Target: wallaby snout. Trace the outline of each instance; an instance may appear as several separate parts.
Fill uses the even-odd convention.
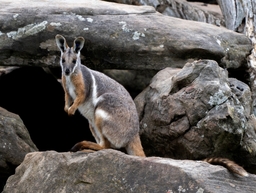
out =
[[[64,72],[66,76],[68,76],[72,73],[75,72],[75,71],[78,66],[79,61],[77,61],[78,54],[74,53],[72,48],[68,48],[68,51],[64,52],[62,55],[62,61],[60,63],[61,66],[63,71]]]
[[[65,75],[68,76],[69,76],[70,72],[70,69],[66,68],[68,69],[65,69]]]

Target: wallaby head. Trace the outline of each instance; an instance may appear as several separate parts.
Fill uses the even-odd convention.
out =
[[[65,73],[66,76],[68,76],[73,73],[74,73],[77,68],[80,68],[81,61],[80,58],[80,52],[84,45],[84,39],[83,37],[79,37],[74,40],[73,47],[70,48],[67,44],[66,40],[63,36],[58,34],[55,38],[56,39],[56,43],[61,52],[60,64],[62,68],[62,72]]]

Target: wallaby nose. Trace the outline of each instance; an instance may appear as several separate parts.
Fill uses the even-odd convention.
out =
[[[69,76],[68,75],[70,74],[70,70],[68,69],[65,70],[65,75]]]

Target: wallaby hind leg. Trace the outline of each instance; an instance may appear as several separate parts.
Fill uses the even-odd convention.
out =
[[[91,124],[89,124],[89,127],[92,134],[98,144],[100,143],[100,139],[98,135],[97,137],[97,135]]]
[[[125,148],[126,148],[127,154],[132,155],[140,156],[142,157],[146,157],[142,146],[141,143],[140,137],[139,134],[136,134],[135,136],[128,144]]]
[[[98,136],[96,131],[90,123],[89,125],[89,129],[90,127],[91,132],[95,139],[97,143],[88,141],[83,141],[79,142],[72,147],[71,150],[72,151],[74,152],[79,151],[85,150],[87,149],[94,150],[98,151],[99,150],[110,148],[111,145],[108,139],[102,135]],[[103,118],[100,116],[96,116],[95,114],[95,127],[97,127],[97,129],[98,133],[102,133],[102,126]]]

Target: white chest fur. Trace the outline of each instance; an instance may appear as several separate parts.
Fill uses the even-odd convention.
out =
[[[87,101],[85,101],[78,106],[78,109],[81,114],[86,118],[87,118],[90,123],[93,124],[94,124],[94,112],[95,106],[91,97],[90,97],[85,100]],[[76,93],[76,89],[72,81],[71,80],[70,76],[65,76],[66,80],[66,88],[69,94],[72,99],[72,103],[76,98],[77,96]]]
[[[66,76],[65,79],[66,77],[66,89],[67,89],[69,94],[73,100],[76,98],[75,88],[71,80],[70,81],[70,76]]]

